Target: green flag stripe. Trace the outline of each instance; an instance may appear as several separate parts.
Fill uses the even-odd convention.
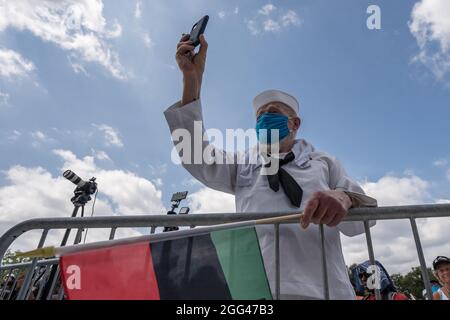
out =
[[[243,229],[218,231],[210,233],[216,249],[217,254],[231,293],[233,299],[242,299],[255,300],[264,299],[271,300],[272,296],[266,274],[260,248],[258,239],[255,228],[247,228]]]

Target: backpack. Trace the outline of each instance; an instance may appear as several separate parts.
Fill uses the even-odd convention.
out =
[[[381,263],[376,260],[375,259],[375,263],[378,267],[380,272],[380,292],[398,292],[393,282],[388,273]],[[352,272],[353,282],[355,286],[355,291],[358,293],[364,293],[365,288],[361,281],[359,277],[360,273],[367,272],[368,267],[371,265],[370,261],[366,261],[352,268]]]

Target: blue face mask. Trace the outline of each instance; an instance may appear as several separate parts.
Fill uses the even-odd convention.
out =
[[[257,120],[256,127],[256,131],[257,137],[259,142],[263,144],[272,144],[278,142],[278,141],[272,141],[271,133],[271,129],[279,129],[279,142],[280,141],[289,135],[290,132],[288,126],[288,122],[289,118],[282,114],[275,113],[271,113],[267,112],[262,114]],[[263,131],[260,130],[266,129],[267,134]]]

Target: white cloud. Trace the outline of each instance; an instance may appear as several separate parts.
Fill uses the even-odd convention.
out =
[[[148,33],[144,33],[142,38],[143,38],[144,43],[147,48],[150,48],[154,46],[154,42],[153,41],[150,37]]]
[[[92,149],[91,149],[93,156],[97,159],[103,161],[112,161],[108,154],[104,151],[99,151]]]
[[[115,129],[112,127],[105,124],[100,124],[102,125],[93,125],[98,128],[99,131],[103,132],[106,145],[109,146],[123,147],[124,145],[119,136],[120,135],[117,129]]]
[[[235,201],[233,195],[221,192],[208,188],[203,188],[198,191],[188,196],[189,203],[192,213],[226,213],[235,212]]]
[[[421,51],[414,57],[413,61],[422,63],[430,69],[438,80],[445,80],[450,70],[450,18],[450,2],[446,0],[422,0],[414,5],[409,23],[409,28],[411,33],[415,37]]]
[[[260,15],[264,15],[268,16],[271,13],[276,10],[276,7],[274,5],[270,4],[267,4],[262,7],[262,8],[258,10],[258,12]]]
[[[280,25],[275,21],[271,19],[266,19],[268,20],[264,21],[264,31],[269,32],[278,32],[280,29]]]
[[[35,68],[34,64],[28,60],[24,58],[21,54],[15,51],[7,49],[0,49],[0,76],[4,77],[8,79],[12,79],[16,77],[21,78],[28,76]],[[0,19],[1,17],[1,10],[0,12]]]
[[[69,169],[75,172],[81,176],[89,175],[93,172],[95,172],[97,167],[94,160],[94,157],[90,156],[86,156],[82,159],[78,159],[76,155],[72,151],[60,149],[56,149],[52,152],[64,161],[64,165],[61,167],[62,172]]]
[[[119,79],[126,79],[127,77],[119,61],[118,55],[111,50],[107,42],[109,38],[120,37],[122,30],[120,25],[116,21],[111,28],[107,27],[107,22],[103,15],[103,0],[81,0],[77,1],[71,0],[49,1],[17,0],[13,1],[1,0],[0,5],[0,32],[9,27],[22,31],[28,31],[44,41],[54,43],[64,50],[69,51],[70,57],[81,62],[93,62],[98,63],[108,70],[113,76]]]
[[[289,10],[288,12],[281,17],[281,24],[285,27],[292,25],[298,26],[299,24],[300,26],[300,20],[298,17],[296,12],[292,10]]]
[[[40,131],[35,131],[37,132],[32,132],[31,134],[33,138],[41,141],[45,141],[47,138],[47,136],[43,133]]]
[[[89,178],[87,177],[95,176],[99,185],[99,190],[110,198],[113,203],[117,204],[117,211],[122,214],[143,213],[160,213],[163,208],[161,201],[161,191],[157,190],[154,185],[150,181],[140,177],[131,172],[120,170],[103,170],[97,166],[92,156],[87,156],[82,159],[78,159],[71,151],[63,150],[54,150],[54,153],[64,160],[62,170],[69,169],[75,172],[81,177]]]
[[[234,15],[238,15],[239,13],[239,7],[235,7],[234,9],[228,11],[222,10],[220,10],[217,14],[219,18],[223,20],[228,16]]]
[[[257,23],[253,20],[249,20],[247,23],[247,26],[249,30],[252,35],[257,35],[261,33],[261,32],[258,27]]]
[[[395,177],[391,175],[386,175],[376,182],[367,182],[362,184],[363,189],[372,196],[378,199],[378,203],[380,206],[401,205],[411,205],[424,203],[429,197],[427,190],[429,186],[429,183],[417,176],[411,175],[404,177]]]
[[[70,56],[68,56],[68,60],[70,65],[75,73],[77,74],[81,73],[88,77],[90,76],[86,69],[85,68],[83,64],[78,61],[73,61]]]
[[[135,11],[135,17],[136,19],[140,19],[142,16],[142,9],[141,11],[142,4],[142,0],[141,2],[140,0],[136,2]]]
[[[265,4],[262,8],[258,10],[256,15],[251,19],[247,20],[247,26],[249,30],[252,35],[258,35],[264,32],[275,33],[280,32],[283,28],[287,28],[291,26],[300,26],[301,22],[296,12],[290,9],[286,10],[282,8],[280,10],[271,4]]]
[[[60,175],[55,177],[49,172],[43,168],[39,167],[30,168],[21,166],[13,166],[4,172],[7,182],[5,186],[0,187],[0,235],[18,223],[32,218],[57,217],[70,217],[73,207],[69,200],[73,195],[74,185]],[[104,170],[96,164],[93,157],[89,156],[78,158],[71,151],[63,150],[53,150],[55,154],[64,161],[60,173],[67,169],[71,169],[83,179],[88,179],[94,175],[97,179],[99,191],[95,206],[95,216],[135,214],[165,214],[166,211],[162,204],[161,197],[161,191],[157,189],[153,183],[131,172],[120,170]],[[28,233],[18,239],[14,248],[29,249],[36,245],[40,234]],[[87,241],[93,241],[106,240],[109,234],[108,230],[92,230],[88,234]],[[61,239],[61,232],[52,232],[46,245],[57,244]],[[121,237],[137,235],[137,231],[132,229],[120,228],[117,235]],[[92,200],[86,207],[85,216],[90,215]]]
[[[440,168],[444,170],[445,170],[446,176],[449,181],[450,179],[450,172],[449,161],[446,159],[444,157],[433,162],[433,166]]]
[[[16,130],[13,130],[12,135],[11,133],[8,137],[8,140],[13,141],[17,141],[21,136],[22,135],[20,131]]]
[[[433,162],[433,166],[439,167],[443,167],[447,165],[448,163],[449,162],[445,159],[439,159]]]
[[[153,179],[152,181],[157,187],[161,187],[163,186],[163,182],[161,178],[156,178],[158,179]]]
[[[48,143],[52,143],[56,142],[56,140],[50,137],[41,131],[37,130],[38,131],[31,132],[31,136],[33,140],[32,143],[33,147],[35,147],[37,148],[41,146],[41,144]]]

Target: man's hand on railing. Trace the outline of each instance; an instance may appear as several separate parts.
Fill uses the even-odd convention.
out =
[[[347,214],[349,209],[352,205],[352,202],[348,195],[341,191],[332,190],[328,191],[315,192],[306,204],[304,212],[300,220],[300,224],[304,229],[308,227],[311,222],[318,224],[325,224],[330,227],[334,227],[338,225]]]

